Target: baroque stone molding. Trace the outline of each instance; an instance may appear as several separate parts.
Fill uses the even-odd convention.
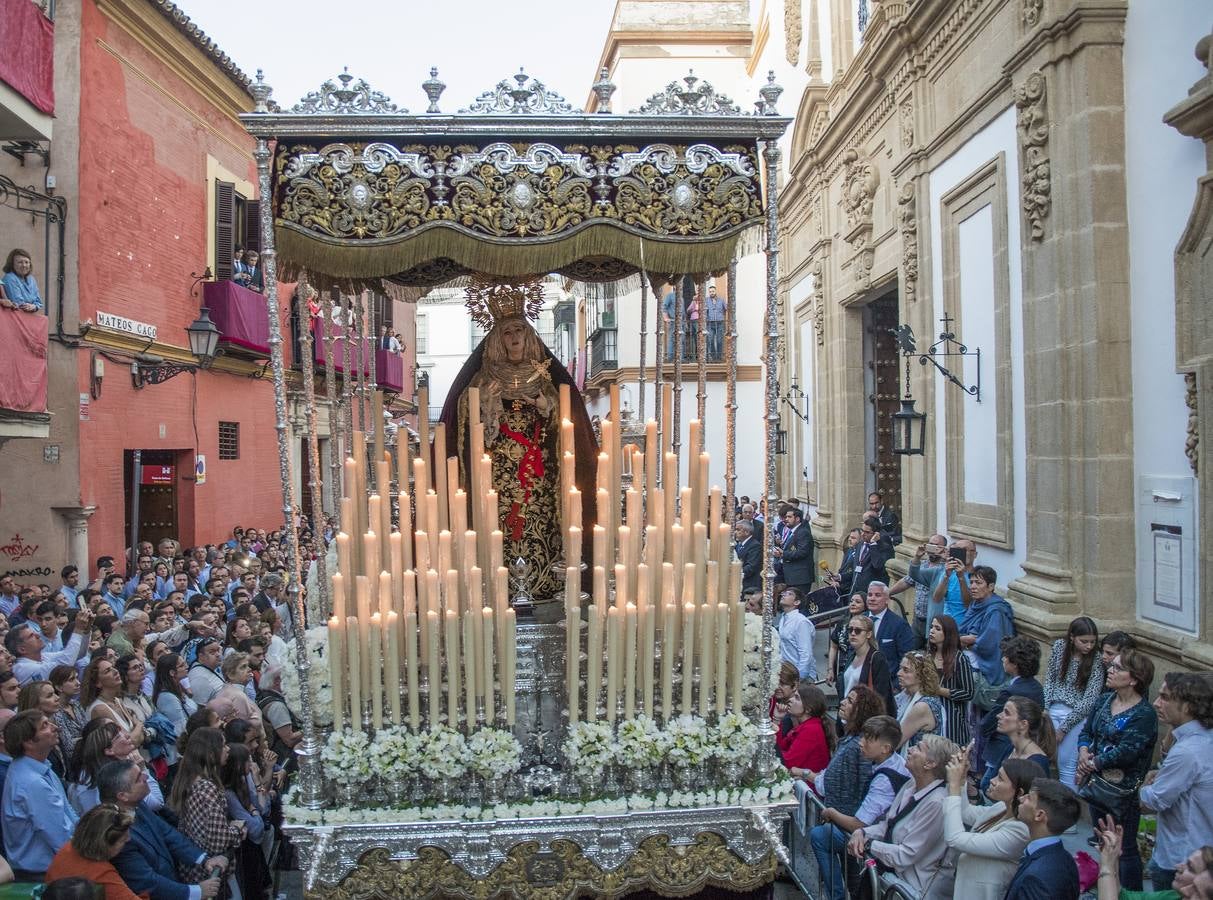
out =
[[[1036,26],[1039,22],[1041,18],[1043,7],[1043,0],[1021,0],[1022,4],[1021,13],[1021,21],[1025,28],[1031,28]]]
[[[798,65],[800,44],[803,34],[801,0],[785,0],[784,5],[785,47],[785,53],[788,63],[794,66]]]
[[[1051,169],[1049,157],[1049,128],[1046,78],[1042,72],[1038,71],[1029,75],[1025,82],[1015,89],[1015,103],[1017,110],[1017,124],[1023,168],[1022,181],[1022,206],[1029,223],[1031,238],[1038,241],[1044,238],[1044,220],[1049,215],[1051,203]]]
[[[1198,467],[1199,431],[1197,383],[1196,373],[1185,373],[1185,402],[1188,409],[1188,414],[1185,445],[1185,452],[1194,475],[1199,475]]]
[[[824,279],[825,263],[824,259],[818,259],[813,262],[810,272],[813,278],[812,306],[811,310],[817,343],[820,347],[824,345],[824,330],[825,302]]]
[[[898,220],[902,243],[903,289],[906,300],[911,302],[917,299],[918,261],[919,251],[916,209],[916,185],[914,180],[910,180],[902,188],[898,196]]]
[[[908,150],[914,145],[914,109],[912,101],[907,100],[901,104],[899,111],[899,123],[901,144],[903,150]]]
[[[874,200],[879,183],[879,171],[870,160],[861,158],[858,152],[852,148],[845,152],[842,159],[844,167],[843,202],[848,228],[852,229],[863,224],[871,224]]]

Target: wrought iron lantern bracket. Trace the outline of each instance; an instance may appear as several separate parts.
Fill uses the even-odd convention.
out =
[[[981,348],[970,349],[963,343],[958,340],[952,326],[954,319],[946,313],[940,320],[945,328],[939,333],[939,339],[923,352],[919,352],[916,347],[916,339],[910,326],[905,324],[900,325],[895,329],[889,329],[894,336],[902,353],[907,358],[917,356],[920,364],[924,366],[931,365],[950,382],[966,393],[976,398],[977,402],[981,402]],[[960,358],[973,357],[976,362],[975,384],[966,385],[959,376],[940,363],[940,359]]]

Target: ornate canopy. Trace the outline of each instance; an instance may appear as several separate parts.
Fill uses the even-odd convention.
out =
[[[586,281],[613,280],[644,269],[657,275],[726,269],[742,233],[765,222],[758,145],[782,135],[790,120],[777,116],[774,104],[781,90],[770,75],[750,113],[691,74],[670,84],[628,115],[609,112],[613,86],[604,71],[593,89],[599,111],[587,114],[521,70],[454,114],[441,113],[438,102],[444,87],[434,69],[422,86],[430,102],[426,112],[412,115],[347,71],[285,112],[270,102],[271,91],[259,71],[252,90],[258,104],[241,119],[255,137],[275,140],[270,195],[280,271],[306,270],[336,282],[387,279],[402,285],[430,286],[474,271],[509,279],[555,271]]]

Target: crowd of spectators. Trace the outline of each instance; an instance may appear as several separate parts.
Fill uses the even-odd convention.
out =
[[[183,900],[224,896],[258,900],[272,896],[276,870],[293,867],[291,848],[280,831],[282,794],[295,767],[293,749],[302,738],[298,719],[280,690],[292,615],[285,602],[285,533],[238,527],[224,544],[183,548],[172,538],[138,545],[125,572],[111,556],[98,559],[91,581],[72,565],[62,567],[60,585],[18,584],[10,574],[0,577],[0,717],[4,745],[0,760],[0,881],[13,881],[6,898],[43,883],[66,889],[78,879],[103,887],[106,899],[144,897]],[[300,544],[309,556],[311,535],[304,519]]]
[[[1099,900],[1213,896],[1213,673],[1168,672],[1156,687],[1153,662],[1124,631],[1103,635],[1090,617],[1076,617],[1043,659],[1041,643],[1016,631],[1014,607],[997,593],[997,572],[978,563],[975,543],[934,535],[916,550],[906,577],[893,582],[885,568],[901,532],[897,519],[874,493],[835,573],[824,564],[825,584],[850,602],[825,642],[824,679],[816,681],[816,662],[804,660],[803,645],[813,642],[813,622],[804,635],[805,591],[777,584],[783,669],[770,708],[778,753],[793,778],[804,780],[821,805],[809,837],[827,899],[867,896],[870,866],[909,897],[1074,900],[1097,880]],[[1081,880],[1074,854],[1061,844],[1085,816],[1094,830],[1088,842],[1102,861]],[[1151,816],[1155,834],[1149,866],[1143,865],[1142,817]],[[890,599],[913,588],[914,612],[898,610]],[[820,684],[832,686],[839,701],[833,716]],[[787,526],[777,521],[776,544],[786,541]],[[786,630],[794,639],[792,648],[782,646]]]

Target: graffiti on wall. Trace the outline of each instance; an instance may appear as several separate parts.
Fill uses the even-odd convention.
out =
[[[27,543],[19,533],[15,533],[6,544],[0,547],[0,555],[7,557],[9,563],[19,562],[32,556],[37,553],[40,545]]]

